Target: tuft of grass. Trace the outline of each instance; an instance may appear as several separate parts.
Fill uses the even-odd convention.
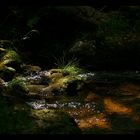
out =
[[[77,75],[82,72],[82,69],[80,69],[78,64],[72,60],[70,61],[65,65],[63,69],[65,73],[66,72],[69,73],[71,75]]]
[[[57,67],[58,68],[63,70],[65,72],[63,73],[68,73],[70,75],[78,75],[78,74],[83,72],[83,68],[82,70],[79,66],[79,61],[75,58],[70,59],[72,60],[67,60],[65,55],[64,53],[63,57],[62,57],[58,59],[56,59],[56,63],[55,64]]]

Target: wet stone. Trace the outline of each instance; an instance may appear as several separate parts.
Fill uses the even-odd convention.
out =
[[[46,108],[45,105],[45,100],[32,100],[25,103],[31,107],[31,108],[36,109],[45,109]]]
[[[31,84],[48,84],[50,81],[49,77],[47,77],[47,73],[49,72],[43,71],[37,73],[31,74],[30,75],[25,77],[27,82]]]
[[[61,103],[57,101],[56,101],[53,103],[48,103],[44,100],[33,100],[26,102],[26,103],[34,109],[46,109],[44,108],[49,109],[80,109],[84,108],[89,109],[94,112],[99,114],[100,113],[102,112],[98,109],[97,108],[96,106],[98,105],[93,102],[89,103],[87,103],[73,102],[69,102]]]

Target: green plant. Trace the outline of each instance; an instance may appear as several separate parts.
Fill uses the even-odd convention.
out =
[[[7,49],[7,53],[3,56],[2,61],[5,62],[6,62],[6,64],[12,61],[22,62],[21,61],[19,54],[13,50],[9,49]]]
[[[10,94],[14,94],[14,96],[19,96],[23,97],[27,94],[28,94],[29,91],[26,84],[25,80],[21,78],[18,77],[14,79],[8,83],[7,92]]]
[[[55,64],[59,69],[63,69],[64,73],[68,73],[70,75],[76,75],[82,72],[83,71],[80,67],[79,69],[79,61],[75,58],[71,57],[73,58],[70,60],[66,59],[66,55],[67,54],[63,53],[63,57],[62,57],[58,59],[56,59],[56,63]]]

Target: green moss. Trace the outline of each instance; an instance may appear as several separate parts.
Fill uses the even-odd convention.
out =
[[[23,97],[27,95],[29,91],[27,86],[24,80],[22,79],[15,78],[17,79],[13,79],[13,80],[9,82],[6,92],[11,95],[13,95],[19,97]]]
[[[22,106],[22,108],[17,105],[18,106],[9,105],[9,102],[4,98],[0,97],[0,111],[1,109],[0,118],[0,134],[9,134],[13,133],[11,134],[22,133],[20,134],[27,133],[34,133],[36,132],[35,127],[35,122],[33,122],[32,118],[29,117],[29,113],[30,109],[25,106]]]
[[[0,48],[0,53],[6,52],[6,49],[2,48]]]
[[[4,48],[1,49],[2,53],[0,55],[0,76],[7,81],[11,80],[13,77],[15,73],[20,66],[19,66],[21,62],[21,59],[19,55],[16,51],[9,49],[2,49]]]
[[[5,54],[1,60],[1,62],[2,60],[4,64],[6,64],[12,61],[21,62],[20,56],[13,50],[8,50],[6,54]]]
[[[40,120],[39,122],[38,120],[39,126],[42,126],[48,134],[77,134],[81,133],[81,130],[80,130],[75,122],[68,114],[61,111],[47,110],[37,110],[39,111],[33,110],[32,113],[35,118],[39,118]]]
[[[67,114],[62,112],[50,110],[44,109],[46,110],[33,110],[29,108],[26,105],[22,104],[10,104],[4,97],[3,99],[0,95],[0,111],[1,109],[0,118],[0,134],[75,134],[80,133],[80,130],[76,125],[73,119]]]

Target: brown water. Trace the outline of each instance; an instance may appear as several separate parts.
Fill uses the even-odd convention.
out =
[[[78,96],[70,97],[61,95],[54,100],[47,100],[49,101],[41,100],[33,100],[27,103],[35,109],[49,108],[57,110],[62,110],[69,113],[75,120],[83,132],[87,134],[89,133],[110,134],[117,134],[140,133],[140,76],[138,71],[134,72],[128,72],[96,72],[95,76],[92,81],[86,84],[82,91],[79,91]]]

